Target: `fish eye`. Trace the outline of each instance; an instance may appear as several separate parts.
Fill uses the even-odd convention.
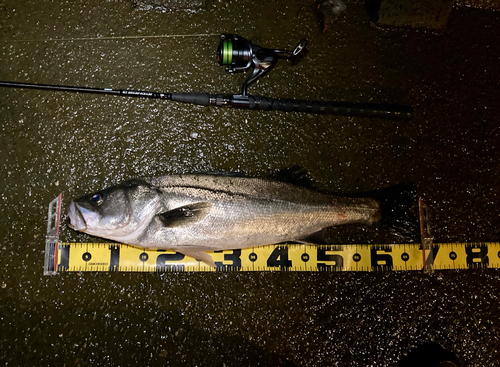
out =
[[[96,194],[94,194],[91,198],[92,201],[98,205],[100,205],[103,201],[103,199],[102,194],[98,193]]]

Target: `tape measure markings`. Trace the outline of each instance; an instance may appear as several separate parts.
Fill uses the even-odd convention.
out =
[[[216,265],[215,269],[197,260],[170,250],[144,249],[124,244],[108,243],[53,243],[45,249],[49,254],[46,258],[45,273],[72,271],[112,271],[145,272],[194,271],[368,271],[411,271],[480,268],[500,268],[500,243],[450,243],[434,244],[426,249],[420,244],[397,244],[385,245],[375,244],[333,245],[281,244],[233,250],[217,251],[210,253]]]
[[[393,244],[314,245],[290,243],[214,252],[210,253],[216,265],[215,269],[202,262],[173,251],[153,249],[144,249],[124,244],[110,243],[71,243],[59,242],[59,231],[62,196],[60,193],[49,205],[44,268],[44,274],[48,275],[68,271],[117,271],[140,272],[193,271],[408,271],[422,270],[426,271],[452,269],[481,268],[500,268],[500,243],[496,242],[433,244],[430,232],[428,209],[420,198],[419,202],[422,244]]]

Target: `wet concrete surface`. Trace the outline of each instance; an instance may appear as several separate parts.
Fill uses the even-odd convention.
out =
[[[207,2],[207,9],[171,12],[137,7],[130,1],[43,2],[4,0],[0,5],[0,80],[175,92],[238,93],[245,76],[226,74],[214,58],[220,32],[235,32],[265,47],[292,48],[303,36],[309,39],[308,55],[296,66],[282,60],[269,75],[250,88],[250,93],[273,96],[358,102],[410,104],[416,113],[411,122],[209,108],[159,101],[95,95],[0,88],[1,150],[0,287],[1,363],[5,365],[187,365],[394,366],[411,349],[425,341],[435,341],[456,353],[465,366],[495,366],[499,358],[499,274],[497,270],[457,270],[424,274],[417,272],[371,273],[293,273],[137,274],[119,273],[42,275],[47,205],[60,191],[68,199],[134,177],[194,171],[235,171],[261,176],[296,163],[307,168],[320,189],[349,193],[372,190],[403,182],[414,182],[432,214],[432,230],[437,242],[499,241],[499,104],[500,13],[455,7],[442,33],[408,29],[381,29],[370,25],[362,1],[348,2],[346,14],[322,36],[318,28],[313,4],[294,1],[284,3],[217,1]],[[368,231],[335,230],[338,242],[372,241]],[[95,241],[64,228],[60,238],[69,241]],[[175,35],[198,36],[112,39],[108,37]]]

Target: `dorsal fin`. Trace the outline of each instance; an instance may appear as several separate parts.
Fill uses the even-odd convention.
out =
[[[307,170],[303,167],[299,165],[293,165],[282,169],[281,169],[270,175],[268,177],[275,180],[292,184],[308,188],[312,188],[314,186],[311,178]]]

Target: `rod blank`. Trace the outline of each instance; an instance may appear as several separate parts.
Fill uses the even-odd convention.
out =
[[[410,120],[413,116],[413,107],[394,104],[372,104],[326,101],[315,101],[267,97],[256,95],[211,95],[207,93],[162,93],[147,91],[125,90],[118,90],[103,88],[96,88],[26,83],[0,81],[0,86],[5,87],[60,91],[114,95],[168,100],[205,106],[230,107],[234,108],[264,111],[276,110],[286,112],[295,112],[349,116],[372,118],[379,118],[395,120]]]

